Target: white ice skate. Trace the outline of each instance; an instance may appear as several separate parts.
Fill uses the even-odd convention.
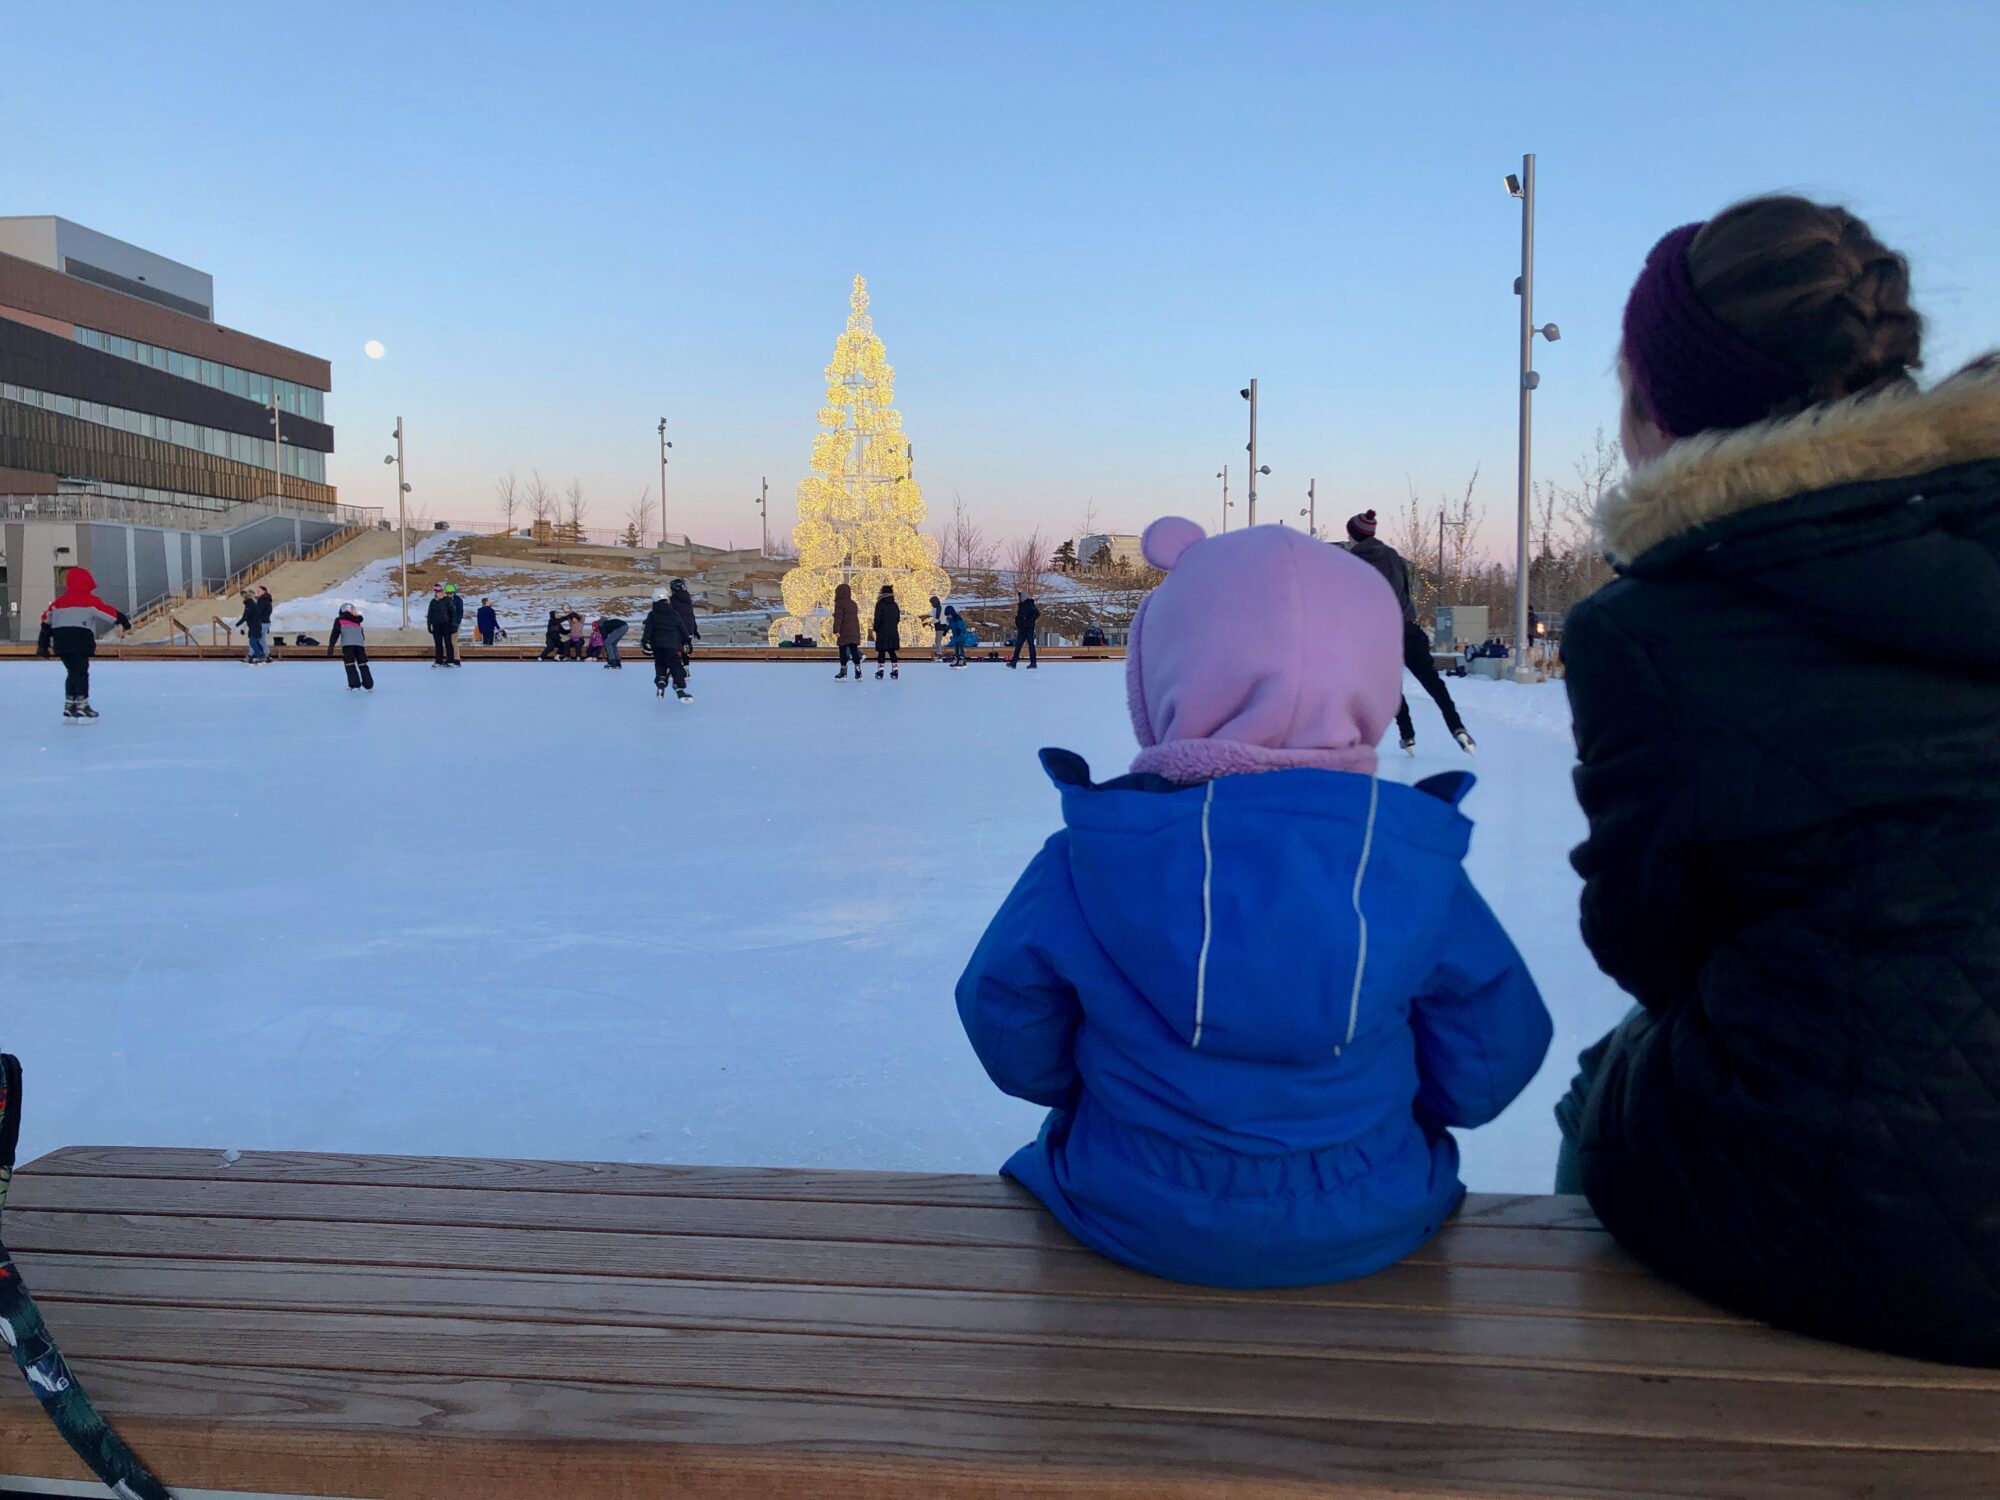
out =
[[[1462,728],[1454,733],[1454,738],[1462,750],[1469,755],[1476,755],[1476,744],[1467,730]]]

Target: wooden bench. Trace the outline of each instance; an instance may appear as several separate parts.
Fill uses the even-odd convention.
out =
[[[391,1500],[785,1497],[1059,1497],[1364,1496],[1981,1497],[2000,1495],[2000,1373],[1923,1365],[1792,1337],[1726,1315],[1635,1267],[1572,1198],[1474,1196],[1456,1221],[1409,1261],[1360,1283],[1256,1294],[1177,1287],[1121,1269],[1077,1247],[1024,1194],[995,1178],[489,1161],[78,1147],[22,1168],[7,1213],[9,1239],[58,1339],[105,1412],[170,1487]],[[0,1381],[0,1475],[85,1478],[18,1381]]]

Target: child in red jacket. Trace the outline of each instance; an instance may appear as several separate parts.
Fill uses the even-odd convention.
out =
[[[74,567],[66,574],[63,591],[42,615],[38,655],[55,654],[66,667],[65,721],[95,720],[100,716],[89,704],[89,666],[99,634],[115,626],[129,632],[131,619],[96,595],[94,577],[86,568]]]

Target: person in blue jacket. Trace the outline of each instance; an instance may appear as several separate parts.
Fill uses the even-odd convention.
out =
[[[943,612],[943,619],[952,653],[950,664],[954,669],[967,666],[966,651],[977,644],[977,638],[969,625],[953,606],[945,605]]]
[[[1144,554],[1169,577],[1144,603],[1132,627],[1126,687],[1140,752],[1130,774],[1098,785],[1079,756],[1043,751],[1066,822],[1035,857],[989,926],[957,988],[958,1009],[972,1046],[1001,1090],[1051,1109],[1038,1138],[1004,1164],[1083,1243],[1129,1266],[1172,1279],[1234,1288],[1310,1284],[1367,1275],[1404,1257],[1433,1235],[1463,1197],[1453,1130],[1491,1122],[1533,1078],[1551,1042],[1552,1023],[1522,959],[1462,868],[1472,826],[1459,807],[1474,779],[1456,771],[1411,787],[1377,779],[1375,751],[1401,696],[1402,616],[1389,586],[1367,564],[1285,527],[1252,528],[1207,539],[1193,521],[1168,517],[1147,529]]]

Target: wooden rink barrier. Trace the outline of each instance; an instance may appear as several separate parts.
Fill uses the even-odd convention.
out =
[[[75,1372],[140,1456],[178,1493],[344,1496],[360,1500],[825,1497],[877,1500],[1363,1496],[1959,1497],[2000,1495],[2000,1372],[1930,1365],[1791,1336],[1718,1310],[1630,1261],[1575,1198],[1472,1196],[1454,1221],[1406,1262],[1355,1283],[1260,1293],[1183,1287],[1123,1269],[1079,1247],[1021,1189],[993,1177],[117,1148],[66,1148],[20,1169],[8,1210],[9,1242]],[[85,1477],[24,1387],[0,1381],[1,1488]]]

